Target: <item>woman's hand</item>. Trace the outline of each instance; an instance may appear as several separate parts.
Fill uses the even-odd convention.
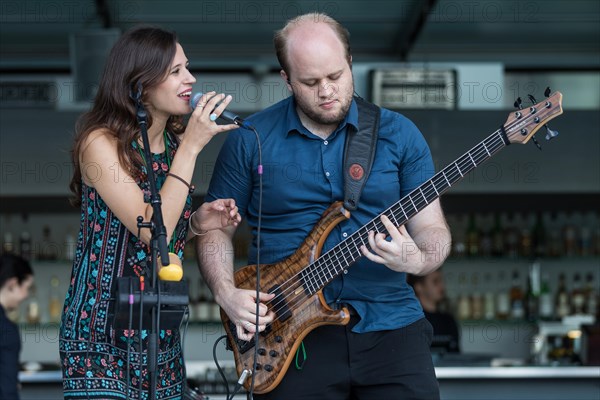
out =
[[[201,232],[205,232],[211,230],[224,228],[228,226],[237,226],[241,220],[241,217],[233,199],[218,199],[211,202],[205,202],[193,213],[192,220],[193,227],[198,227]]]
[[[196,107],[192,112],[187,124],[182,143],[189,143],[192,149],[197,153],[217,134],[238,128],[236,124],[226,124],[222,125],[215,123],[216,119],[220,116],[232,99],[232,95],[218,94],[214,92],[210,92],[202,95],[198,102]]]

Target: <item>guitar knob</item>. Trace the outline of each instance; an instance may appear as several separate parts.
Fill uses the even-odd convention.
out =
[[[274,340],[276,341],[274,342],[281,343],[283,340],[284,339],[280,336],[275,336]]]
[[[256,364],[256,369],[257,371],[262,369],[262,365],[259,363]]]
[[[269,353],[270,356],[272,357],[276,357],[280,354],[275,350],[271,350]]]
[[[258,354],[258,355],[262,356],[266,355],[266,349],[262,348],[259,348],[257,352]]]
[[[265,371],[270,372],[274,370],[272,369],[274,369],[272,365],[268,364],[264,366]]]

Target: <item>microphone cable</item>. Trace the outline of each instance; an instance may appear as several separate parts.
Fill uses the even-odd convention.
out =
[[[259,133],[254,126],[250,125],[250,129],[255,133],[257,141],[258,159],[257,171],[259,179],[259,191],[258,208],[256,244],[257,249],[256,256],[256,285],[255,289],[256,293],[255,304],[256,302],[255,317],[255,323],[256,331],[254,337],[254,345],[253,364],[251,372],[251,379],[250,388],[248,394],[248,399],[252,400],[253,396],[255,381],[255,374],[257,365],[259,342],[259,308],[260,302],[259,298],[260,292],[260,265],[261,241],[263,186],[263,175],[262,152],[260,137]],[[240,379],[244,378],[245,381],[244,373],[241,374]]]
[[[257,165],[257,172],[259,181],[258,218],[257,216],[256,253],[256,274],[255,297],[256,308],[255,311],[255,324],[257,331],[254,336],[254,349],[252,371],[244,369],[235,386],[234,394],[230,394],[229,385],[226,377],[218,361],[216,350],[218,343],[222,340],[227,338],[227,335],[223,335],[216,340],[213,346],[213,358],[216,366],[225,384],[227,396],[227,400],[231,400],[239,391],[242,387],[249,374],[251,375],[251,381],[250,388],[247,394],[248,399],[252,399],[253,395],[255,380],[255,373],[257,365],[259,341],[259,335],[258,328],[259,324],[260,268],[261,240],[262,215],[263,179],[262,148],[259,134],[254,126],[248,124],[248,128],[253,131],[256,137],[257,143],[258,160]],[[232,346],[236,345],[234,342]]]

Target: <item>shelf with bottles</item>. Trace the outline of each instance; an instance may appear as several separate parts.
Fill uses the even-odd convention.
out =
[[[75,252],[76,237],[80,222],[78,214],[21,213],[23,214],[0,214],[0,237],[2,241],[2,252],[17,254],[32,262],[33,265],[50,262],[55,263],[71,263]]]
[[[547,259],[600,258],[600,212],[597,208],[576,210],[570,209],[545,209],[541,207],[532,210],[522,211],[507,210],[503,208],[481,211],[476,209],[464,212],[447,212],[446,217],[452,233],[453,242],[450,254],[450,259],[470,259],[481,260],[505,259],[516,260]]]
[[[481,269],[476,264],[468,265],[444,266],[442,270],[444,274],[447,298],[444,307],[454,313],[458,320],[467,321],[507,321],[511,323],[518,321],[528,321],[534,323],[542,321],[561,321],[574,315],[586,315],[596,318],[600,311],[599,304],[600,272],[596,262],[582,262],[570,264],[567,269],[564,262],[551,262],[537,261],[529,264],[524,263],[519,266],[512,265],[508,268]]]
[[[68,262],[72,261],[76,243],[76,239],[80,224],[80,210],[70,204],[70,198],[67,194],[63,196],[0,196],[0,240],[2,240],[2,250],[20,254],[32,261],[51,261]],[[197,195],[192,197],[192,204],[193,210],[203,203],[203,196]],[[188,254],[193,257],[192,245]]]

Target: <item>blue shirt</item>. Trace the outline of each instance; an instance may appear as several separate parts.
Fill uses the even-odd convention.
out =
[[[292,96],[246,119],[259,131],[263,169],[263,191],[261,245],[261,264],[277,262],[287,258],[300,246],[331,203],[343,199],[343,150],[348,129],[358,129],[358,109],[354,100],[346,117],[332,134],[325,140],[313,134],[303,126],[297,114]],[[380,126],[375,158],[370,175],[362,193],[358,209],[352,212],[351,218],[338,224],[328,236],[322,250],[323,254],[432,176],[434,169],[429,149],[422,135],[413,123],[403,116],[382,108]],[[328,303],[347,303],[352,305],[362,318],[353,329],[356,333],[400,328],[424,317],[423,311],[411,288],[406,282],[406,276],[362,257],[348,269],[348,273],[337,277],[322,290]],[[256,231],[259,207],[258,145],[255,133],[241,128],[229,133],[218,157],[206,200],[211,201],[218,198],[234,198],[242,215],[252,229],[253,237],[249,254],[249,264],[256,264]]]

